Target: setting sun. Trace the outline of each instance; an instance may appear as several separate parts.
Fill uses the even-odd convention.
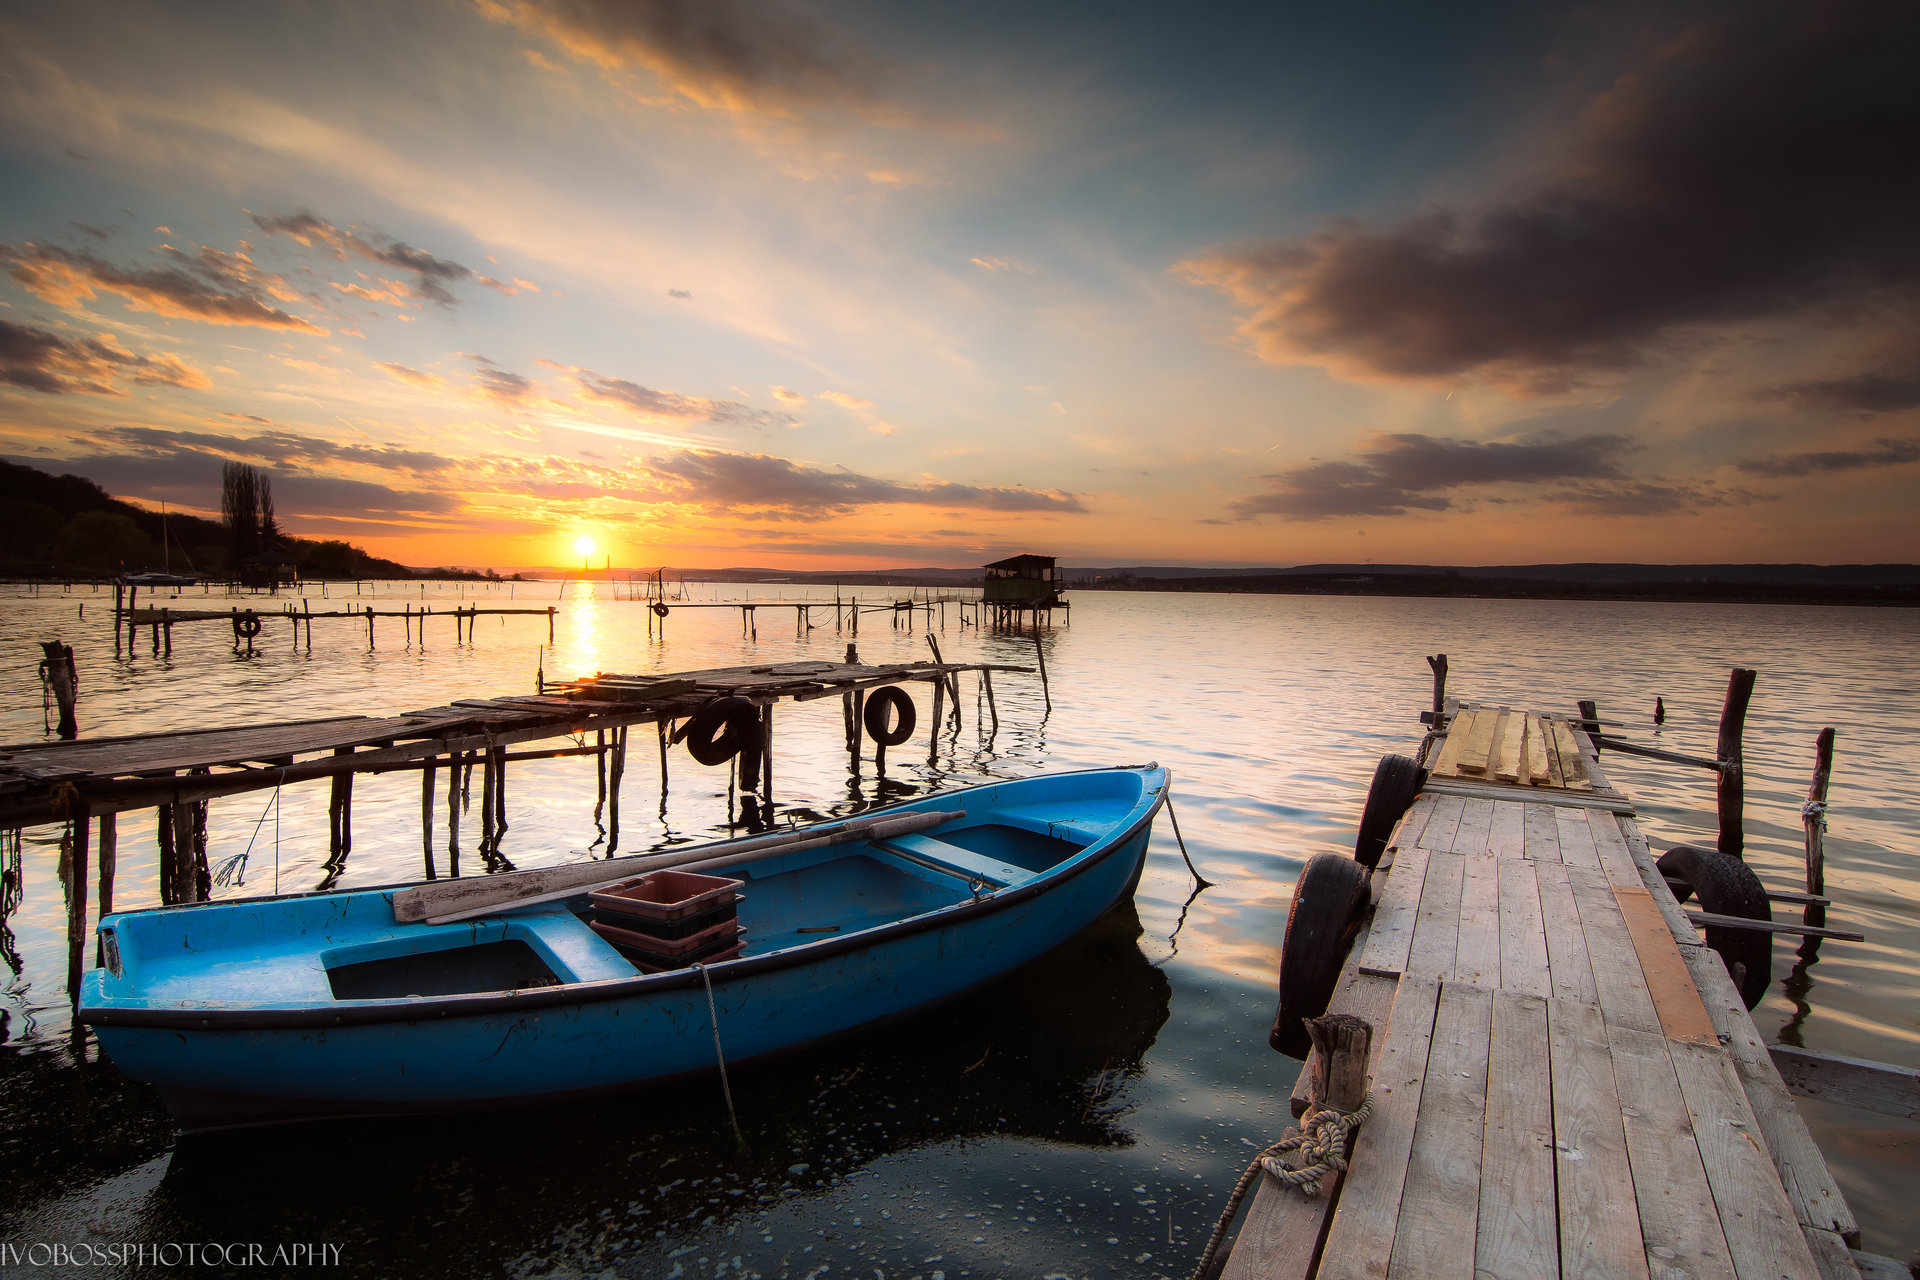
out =
[[[595,541],[589,536],[583,535],[575,539],[573,546],[575,554],[584,558],[592,555],[595,550]]]

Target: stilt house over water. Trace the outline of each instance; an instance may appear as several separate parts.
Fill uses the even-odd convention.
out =
[[[1021,613],[1047,611],[1066,605],[1060,589],[1054,557],[1031,554],[1020,554],[984,566],[983,601],[994,613],[996,622],[1005,623],[1016,620]]]

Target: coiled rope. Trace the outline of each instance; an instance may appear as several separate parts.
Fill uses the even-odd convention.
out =
[[[1301,1126],[1260,1152],[1240,1177],[1208,1240],[1192,1279],[1201,1280],[1211,1272],[1217,1250],[1259,1172],[1263,1172],[1282,1185],[1295,1187],[1308,1196],[1317,1195],[1324,1177],[1347,1170],[1347,1138],[1372,1114],[1373,1104],[1370,1092],[1356,1111],[1346,1112],[1324,1107],[1310,1107],[1301,1119]],[[1307,1163],[1295,1169],[1278,1158],[1287,1151],[1298,1151]]]

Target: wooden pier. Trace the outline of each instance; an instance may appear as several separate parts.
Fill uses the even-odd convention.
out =
[[[69,985],[77,993],[86,929],[90,846],[97,850],[99,914],[112,910],[119,813],[157,809],[160,897],[164,903],[203,901],[211,892],[205,805],[214,799],[325,779],[330,782],[329,882],[343,870],[352,846],[352,786],[355,775],[410,771],[422,773],[421,834],[424,878],[460,874],[459,823],[472,770],[482,770],[478,855],[485,871],[514,869],[499,848],[506,826],[507,763],[584,754],[599,758],[597,819],[606,810],[606,855],[618,848],[620,783],[632,726],[657,725],[664,797],[669,749],[705,710],[724,702],[736,749],[750,740],[755,760],[741,752],[740,791],[772,801],[772,711],[777,704],[841,697],[851,769],[860,771],[863,733],[860,708],[869,691],[910,682],[931,684],[930,752],[947,719],[960,716],[959,674],[976,672],[995,724],[990,673],[1031,668],[967,663],[861,664],[850,645],[846,662],[802,661],[653,675],[603,675],[547,686],[538,694],[463,700],[393,716],[361,716],[0,746],[0,831],[56,821],[67,824]],[[435,858],[435,772],[448,775],[445,861]],[[884,770],[887,737],[874,745],[875,768]],[[527,746],[558,738],[571,739],[566,745]]]
[[[1873,1277],[1887,1261],[1855,1252],[1859,1231],[1725,965],[1669,890],[1626,797],[1601,770],[1590,704],[1577,719],[1450,703],[1425,718],[1437,726],[1423,754],[1432,774],[1394,831],[1371,883],[1372,910],[1348,956],[1327,1012],[1371,1023],[1371,1115],[1356,1129],[1347,1172],[1311,1197],[1264,1175],[1223,1270],[1228,1280],[1443,1277]],[[1310,1058],[1292,1100],[1299,1116],[1316,1063]]]

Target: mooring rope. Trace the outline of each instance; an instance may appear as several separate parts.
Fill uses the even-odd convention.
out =
[[[1210,887],[1212,883],[1204,878],[1197,870],[1185,846],[1174,809],[1171,787],[1166,792],[1166,803],[1168,813],[1177,844],[1190,873],[1201,888]]]
[[[1297,1187],[1307,1196],[1317,1195],[1323,1178],[1330,1173],[1344,1172],[1348,1166],[1345,1153],[1348,1136],[1372,1114],[1372,1100],[1370,1092],[1355,1112],[1310,1107],[1302,1117],[1301,1126],[1260,1152],[1240,1176],[1195,1268],[1192,1280],[1203,1280],[1210,1272],[1218,1249],[1257,1175],[1263,1171],[1282,1185]],[[1277,1158],[1289,1150],[1297,1150],[1314,1162],[1299,1168],[1288,1167]]]
[[[1808,800],[1801,807],[1802,822],[1810,820],[1818,823],[1823,831],[1825,828],[1827,807],[1824,801]]]
[[[728,1082],[718,1023],[717,1010],[713,994],[709,969],[704,964],[694,964],[693,967],[701,973],[708,1003],[720,1078],[730,1121],[736,1141],[741,1151],[747,1151],[747,1144],[739,1124]]]

